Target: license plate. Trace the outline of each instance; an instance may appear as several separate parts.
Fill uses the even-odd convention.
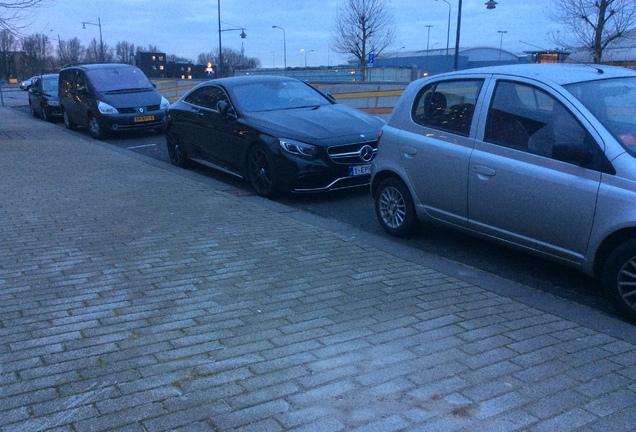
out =
[[[365,164],[367,165],[351,166],[349,168],[349,174],[350,176],[354,176],[370,174],[371,172],[371,164]]]
[[[134,121],[135,123],[140,122],[152,121],[155,119],[154,115],[150,115],[148,116],[142,116],[134,117]]]

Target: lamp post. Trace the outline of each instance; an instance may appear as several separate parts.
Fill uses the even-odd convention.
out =
[[[428,62],[429,58],[429,49],[430,33],[430,29],[434,26],[430,25],[425,25],[426,28],[427,26],[427,42],[426,61],[426,72],[428,73],[429,66]]]
[[[94,25],[99,27],[100,39],[100,62],[104,62],[104,47],[103,43],[102,34],[101,20],[99,17],[97,23],[87,22],[82,22],[83,27],[81,28],[86,29],[86,25]]]
[[[457,22],[456,37],[454,59],[454,70],[458,70],[459,50],[460,42],[461,20],[462,0],[458,0],[458,11]],[[485,3],[487,9],[495,9],[498,3],[494,0],[490,0]]]
[[[275,25],[273,25],[272,28],[277,28],[283,31],[284,41],[284,67],[285,71],[287,69],[286,52],[286,35],[285,31],[282,27]]]
[[[448,67],[449,47],[450,33],[451,10],[451,6],[450,3],[446,0],[441,0],[446,3],[447,3],[448,7],[448,18],[447,31],[446,52],[446,57],[445,59],[446,67]]]
[[[309,53],[314,51],[315,50],[310,50],[305,52],[305,60],[304,65],[306,69],[307,66],[307,56]]]
[[[218,32],[219,38],[218,36],[219,44],[219,63],[218,67],[219,71],[219,75],[218,76],[219,78],[223,76],[223,65],[222,44],[222,34],[221,25],[220,4],[220,0],[217,0],[218,12]]]
[[[500,39],[499,56],[499,62],[501,59],[501,55],[502,47],[503,35],[508,32],[506,31],[498,30],[498,33],[500,33]]]

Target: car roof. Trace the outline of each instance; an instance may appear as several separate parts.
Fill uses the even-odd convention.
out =
[[[95,64],[85,64],[69,65],[64,67],[63,69],[79,68],[84,70],[88,70],[105,69],[116,67],[127,68],[135,68],[135,66],[123,63],[99,63]]]
[[[493,66],[462,70],[463,71],[453,72],[443,75],[453,76],[480,73],[492,74],[531,78],[546,82],[552,82],[560,85],[564,85],[581,82],[622,77],[636,77],[636,71],[629,69],[615,66],[584,64],[517,64],[515,65]]]
[[[211,80],[204,83],[205,84],[213,85],[215,84],[226,85],[230,86],[253,82],[272,82],[295,81],[300,81],[294,78],[284,76],[268,75],[245,75],[243,76],[239,76],[220,78]]]

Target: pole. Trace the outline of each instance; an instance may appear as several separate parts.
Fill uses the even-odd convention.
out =
[[[100,35],[100,40],[101,62],[104,62],[105,60],[104,52],[104,48],[102,36],[102,32],[101,21],[100,17],[98,17],[98,23]]]
[[[454,71],[458,70],[459,51],[460,41],[461,24],[462,4],[462,0],[458,0],[458,12],[457,21],[456,38],[454,58]]]
[[[219,38],[218,36],[219,42],[219,63],[218,68],[219,72],[218,76],[219,78],[223,76],[223,59],[222,50],[221,29],[220,0],[217,0],[218,10],[218,28]]]

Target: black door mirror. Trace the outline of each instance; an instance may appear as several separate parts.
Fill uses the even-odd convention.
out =
[[[217,109],[221,115],[225,118],[229,120],[236,120],[237,118],[236,114],[234,110],[227,101],[221,100],[217,103]]]

